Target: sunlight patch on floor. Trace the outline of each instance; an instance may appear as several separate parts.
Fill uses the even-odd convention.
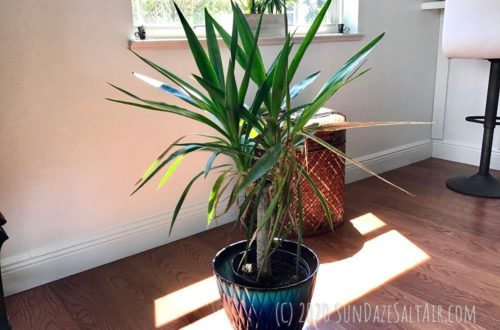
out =
[[[220,299],[216,283],[215,278],[212,276],[210,277],[164,296],[155,300],[155,325],[157,328],[199,309],[208,304],[215,302]]]
[[[358,232],[363,235],[365,235],[376,230],[385,226],[386,226],[386,224],[372,213],[368,213],[351,220],[350,221]]]
[[[334,262],[322,264],[318,273],[316,285],[311,305],[312,314],[308,318],[313,324],[343,306],[365,295],[396,277],[412,269],[430,258],[427,254],[394,229],[366,242],[362,249],[352,257]]]
[[[427,254],[396,230],[390,230],[365,242],[362,248],[351,257],[337,261],[321,264],[317,277],[308,323],[312,326],[317,321],[341,307],[365,295],[384,284],[431,258]],[[172,293],[155,301],[156,326],[159,327],[215,301],[219,299],[217,287],[213,276],[204,280]],[[231,329],[230,324],[223,310],[219,310],[190,324],[181,329]],[[356,230],[365,235],[387,225],[372,213],[368,213],[351,221]]]

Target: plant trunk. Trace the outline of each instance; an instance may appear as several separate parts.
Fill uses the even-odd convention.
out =
[[[257,227],[262,229],[258,230],[256,240],[256,246],[257,268],[260,273],[259,278],[267,278],[271,276],[270,256],[265,257],[265,250],[270,238],[270,223],[272,223],[272,219],[269,220],[268,223],[261,228],[262,222],[265,213],[269,206],[270,202],[270,194],[271,186],[266,186],[264,190],[258,206],[257,215]]]

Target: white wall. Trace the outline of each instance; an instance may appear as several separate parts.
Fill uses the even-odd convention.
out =
[[[131,76],[132,70],[155,75],[127,50],[127,39],[132,31],[130,0],[25,0],[0,2],[0,73],[0,107],[1,111],[0,128],[0,209],[8,220],[6,228],[10,238],[2,250],[3,274],[8,294],[167,242],[166,225],[185,181],[203,166],[204,155],[192,157],[163,190],[157,191],[152,184],[133,197],[128,196],[135,180],[169,141],[190,132],[200,132],[201,128],[185,120],[164,114],[138,110],[107,102],[103,98],[120,96],[106,82],[114,83],[144,96],[176,102],[143,85]],[[322,69],[321,81],[365,43],[382,31],[387,31],[386,38],[371,56],[368,65],[375,69],[340,92],[328,105],[345,113],[352,120],[412,120],[427,121],[431,120],[439,18],[435,14],[421,11],[419,1],[384,0],[380,1],[360,0],[359,30],[366,35],[362,41],[314,44],[299,71],[297,77]],[[373,162],[378,172],[430,156],[427,142],[430,136],[430,127],[378,128],[354,131],[348,135],[348,148],[351,154]],[[194,187],[187,203],[185,222],[178,223],[178,238],[203,229],[203,211],[209,185],[204,181]],[[164,51],[142,51],[145,55],[185,76],[196,71],[186,49]],[[269,60],[278,48],[271,46],[264,49],[264,57]],[[311,89],[317,92],[319,82]]]

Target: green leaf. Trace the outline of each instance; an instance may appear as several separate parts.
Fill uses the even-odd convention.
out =
[[[265,80],[266,74],[265,68],[264,64],[260,55],[256,55],[260,57],[255,61],[251,67],[251,79],[259,85]],[[249,67],[248,62],[249,62],[248,55],[252,50],[248,47],[246,51],[238,45],[236,53],[236,57],[237,61],[241,67],[245,69]],[[221,37],[225,44],[228,49],[232,48],[231,47],[231,35],[225,31],[223,27],[214,20],[213,19],[213,24],[215,28]],[[238,15],[238,28],[240,32],[241,24],[245,24],[241,20],[241,16],[246,24],[246,21],[242,15]],[[233,7],[233,16],[237,16],[234,11],[235,10]]]
[[[309,28],[308,32],[307,32],[290,64],[288,71],[288,81],[291,82],[302,59],[306,51],[310,45],[314,38],[320,26],[323,19],[327,12],[332,0],[327,0],[323,6],[313,22]]]
[[[219,203],[224,193],[233,181],[234,177],[233,177],[225,183],[219,191],[219,193],[215,201],[214,206],[215,211],[217,211],[219,207]],[[226,212],[225,210],[224,212]]]
[[[137,187],[131,194],[132,195],[134,194],[140,189],[153,177],[165,166],[171,161],[178,157],[182,155],[188,154],[194,151],[202,149],[202,147],[195,145],[189,145],[185,147],[178,150],[177,150],[170,155],[163,161],[148,175],[143,179]]]
[[[251,29],[242,12],[240,8],[233,2],[232,4],[233,10],[233,16],[240,36],[244,51],[247,55],[251,53],[254,49],[255,39]],[[254,73],[253,79],[258,85],[262,83],[265,79],[265,68],[260,51],[257,47],[255,50],[255,60],[252,66]],[[245,69],[248,65],[248,62],[241,66]]]
[[[231,60],[228,68],[226,82],[226,94],[225,92],[226,99],[225,101],[229,124],[230,131],[233,138],[233,141],[238,142],[239,120],[239,106],[238,91],[234,74],[234,62]]]
[[[258,114],[260,110],[262,105],[267,97],[269,97],[269,91],[271,90],[272,84],[273,75],[267,75],[266,79],[262,85],[259,88],[254,99],[252,104],[250,108],[250,112],[255,116]]]
[[[329,209],[328,205],[322,193],[315,183],[304,168],[300,166],[300,171],[302,175],[306,180],[309,184],[318,198],[320,202],[324,212],[326,216],[331,229],[333,230],[333,223],[331,213]]]
[[[216,34],[214,29],[212,17],[209,15],[207,10],[205,7],[205,18],[206,38],[209,56],[210,60],[213,65],[215,71],[219,82],[219,86],[221,87],[225,86],[224,77],[223,67],[221,59],[220,51]]]
[[[252,115],[253,114],[243,107],[241,108],[240,109],[240,118],[244,120],[247,123],[251,125],[247,126],[247,130],[248,134],[253,129],[260,134],[264,129],[262,126],[262,124],[258,122],[256,116]]]
[[[243,214],[253,200],[257,198],[258,191],[263,189],[263,185],[264,184],[260,183],[259,184],[255,184],[249,192],[247,191],[245,192],[244,199],[242,203],[239,208],[238,220],[242,218]],[[252,209],[257,209],[256,205],[258,205],[258,201],[256,199],[256,203],[253,205],[256,206]],[[250,211],[249,209],[247,212]]]
[[[212,121],[204,116],[195,112],[172,105],[167,104],[150,100],[143,99],[121,88],[111,84],[110,85],[125,94],[135,99],[147,104],[147,106],[141,104],[119,100],[106,98],[107,100],[119,103],[140,107],[151,110],[167,112],[176,114],[185,117],[189,118],[209,126],[225,136],[227,136],[227,134],[222,128]]]
[[[212,168],[213,163],[218,155],[219,155],[219,152],[213,152],[209,158],[206,164],[204,171],[204,178],[206,178],[211,170]]]
[[[192,85],[179,77],[170,71],[147,59],[136,53],[132,51],[132,53],[138,57],[142,61],[170,80],[176,84],[180,87],[198,103],[199,107],[209,111],[211,102],[207,97],[196,88]]]
[[[246,67],[244,76],[241,83],[239,94],[240,106],[243,107],[247,91],[255,57],[256,53],[258,49],[258,43],[263,15],[261,14],[259,18],[259,21],[257,25],[253,46],[249,56],[247,67]]]
[[[217,76],[212,66],[208,57],[205,52],[201,43],[187,21],[175,2],[174,1],[174,5],[182,25],[192,53],[198,68],[203,78],[208,81],[215,85],[218,84]]]
[[[157,189],[160,189],[166,182],[171,176],[175,171],[186,156],[185,154],[181,155],[172,163],[172,164],[168,169],[164,176],[163,177],[160,181],[158,186]]]
[[[205,151],[210,151],[222,153],[229,156],[235,156],[239,157],[241,156],[248,157],[252,157],[252,155],[244,150],[238,149],[238,145],[237,147],[227,146],[226,144],[222,144],[214,142],[192,142],[188,143],[180,143],[175,145],[180,146],[192,146],[192,147],[196,146]]]
[[[177,89],[162,82],[141,74],[134,72],[133,75],[148,84],[170,94],[194,106],[201,108],[198,103],[196,103],[192,97],[185,92]]]
[[[281,105],[283,101],[288,85],[287,84],[287,74],[288,58],[289,54],[288,52],[289,48],[290,36],[288,36],[285,40],[274,74],[272,85],[272,93],[270,113],[273,118],[278,119],[279,114],[281,109]]]
[[[234,14],[233,16],[232,33],[231,37],[231,41],[229,49],[230,51],[230,59],[234,61],[237,53],[238,45],[238,36],[239,34],[236,22],[236,17]]]
[[[319,71],[312,74],[290,88],[290,98],[293,99],[302,93],[303,90],[316,80],[320,73],[320,71]],[[281,106],[284,107],[284,105]]]
[[[277,144],[265,152],[255,163],[244,178],[239,188],[239,192],[242,192],[244,189],[267,173],[275,164],[278,159],[283,148],[282,144]]]
[[[239,140],[238,136],[239,130],[239,123],[240,119],[239,114],[239,98],[238,89],[235,76],[235,62],[236,52],[238,41],[238,33],[233,19],[233,31],[230,49],[231,57],[227,71],[226,83],[225,90],[225,107],[228,119],[228,126],[231,133],[232,141],[234,141],[235,145],[239,144]]]
[[[297,233],[297,253],[296,251],[297,256],[296,273],[298,273],[299,269],[299,261],[301,253],[302,236],[303,232],[303,214],[302,189],[300,184],[300,180],[296,180],[298,181],[297,194],[297,202],[298,218],[297,225],[298,227],[296,231]]]
[[[308,108],[304,110],[298,119],[296,124],[294,127],[293,132],[297,132],[301,130],[318,110],[319,110],[334,93],[348,82],[350,76],[365,60],[368,55],[383,37],[384,33],[381,34],[370,42],[361,50],[345,63],[335,74],[330,77]]]
[[[241,178],[237,178],[235,185],[234,185],[230,195],[229,200],[227,204],[224,212],[228,212],[229,210],[236,201],[240,192],[239,187],[240,181],[241,183]]]
[[[318,95],[328,93],[329,86],[336,83],[341,80],[345,78],[349,78],[352,73],[357,70],[362,63],[366,60],[366,58],[385,35],[385,32],[384,32],[373,39],[345,63],[325,84],[320,91]]]
[[[216,210],[215,209],[215,201],[216,201],[219,194],[219,190],[226,177],[227,173],[222,173],[216,180],[213,186],[209,196],[208,206],[207,221],[207,225],[210,225],[211,221],[214,219]]]
[[[227,48],[230,49],[231,47],[231,35],[226,31],[224,29],[221,25],[217,23],[217,21],[212,18],[212,22],[215,28],[224,42]],[[248,59],[247,56],[244,51],[240,46],[238,46],[237,50],[237,54],[238,63],[240,63],[243,67],[243,64],[247,63]]]
[[[198,83],[211,95],[213,101],[214,101],[220,104],[224,104],[225,95],[224,91],[217,86],[194,74],[193,75],[193,76]]]
[[[183,136],[177,139],[164,150],[153,162],[146,171],[141,177],[135,184],[136,185],[139,183],[151,174],[161,161],[175,145],[187,136]]]
[[[203,175],[204,171],[201,171],[189,181],[188,185],[186,186],[179,199],[177,203],[173,214],[172,219],[169,230],[169,236],[171,233],[174,225],[178,216],[180,210],[188,193],[191,188],[193,184],[199,177]]]
[[[172,230],[184,201],[194,182],[204,174],[204,171],[201,171],[190,180],[188,184],[185,188],[178,201],[173,214],[172,219],[169,230],[169,235],[171,234]],[[221,168],[226,166],[228,165],[220,165],[213,168]]]
[[[303,104],[293,108],[288,111],[283,110],[282,112],[281,110],[281,115],[278,120],[278,123],[280,123],[283,121],[289,119],[287,118],[291,118],[292,115],[304,109],[311,104]]]

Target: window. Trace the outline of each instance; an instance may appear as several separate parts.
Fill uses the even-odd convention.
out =
[[[132,5],[134,26],[139,26],[144,25],[146,29],[148,38],[158,38],[172,36],[183,36],[182,29],[172,0],[132,0]],[[232,18],[230,0],[176,0],[177,4],[184,14],[191,25],[198,34],[203,35],[204,31],[204,8],[206,7],[211,14],[222,25],[226,27],[231,26]],[[314,19],[322,6],[326,0],[295,0],[293,1],[288,1],[287,11],[289,24],[293,30],[297,28],[298,32],[304,32],[306,28]],[[324,20],[320,32],[336,32],[336,24],[342,21],[342,0],[334,0],[327,15]]]

